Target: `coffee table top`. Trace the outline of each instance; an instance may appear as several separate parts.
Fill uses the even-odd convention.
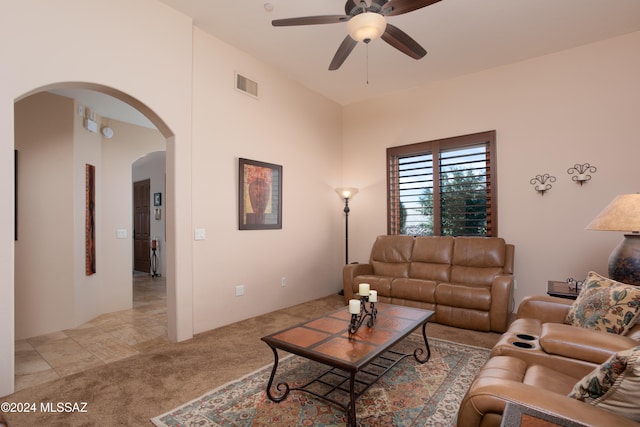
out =
[[[434,313],[434,311],[381,303],[376,303],[377,315],[375,325],[370,329],[364,323],[355,335],[349,340],[348,328],[351,316],[346,307],[313,320],[307,321],[262,338],[269,346],[295,354],[335,367],[349,371],[358,371],[369,363],[379,355],[403,339],[419,326],[423,325]]]

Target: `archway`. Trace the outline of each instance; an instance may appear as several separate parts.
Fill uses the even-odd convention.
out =
[[[89,90],[105,94],[111,96],[124,102],[144,114],[154,125],[168,144],[173,142],[173,135],[166,124],[152,111],[141,102],[124,93],[112,88],[100,85],[83,83],[61,83],[38,88],[25,94],[16,100],[16,104],[21,101],[26,99],[32,95],[41,93],[60,88],[72,88]],[[174,313],[177,311],[175,293],[175,280],[172,280],[174,276],[168,273],[167,288],[168,288],[167,297],[167,313]],[[168,320],[169,339],[176,340],[176,336],[170,332],[177,330],[176,317],[169,315]],[[166,202],[171,199],[170,189],[173,185],[169,185],[174,178],[171,169],[167,174],[167,194],[163,195]],[[166,219],[168,228],[173,228],[174,216],[167,212]],[[173,258],[167,256],[167,263],[166,267],[167,271],[173,270]],[[172,152],[168,149],[167,156],[167,161],[171,161]],[[77,258],[78,251],[74,249],[74,256]],[[165,205],[170,209],[169,205]],[[131,215],[128,211],[127,215]]]

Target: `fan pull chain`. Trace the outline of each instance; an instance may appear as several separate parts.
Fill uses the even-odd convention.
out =
[[[367,41],[366,46],[366,84],[369,85],[369,44]]]

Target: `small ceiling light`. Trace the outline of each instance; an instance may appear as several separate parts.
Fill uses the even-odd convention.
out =
[[[385,32],[387,23],[385,18],[380,14],[372,12],[366,12],[355,16],[348,21],[347,28],[349,34],[354,41],[367,43],[377,39]]]
[[[114,133],[113,129],[105,126],[101,130],[102,135],[107,139],[111,139],[113,137]]]
[[[264,3],[264,10],[268,12],[272,12],[274,9],[274,5],[272,3],[268,2],[266,3]]]

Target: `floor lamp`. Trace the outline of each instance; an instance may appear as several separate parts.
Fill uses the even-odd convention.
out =
[[[343,187],[335,189],[340,198],[344,200],[345,225],[345,264],[349,264],[348,257],[348,216],[350,211],[348,203],[350,198],[353,198],[358,191],[358,188],[348,188]]]
[[[611,253],[608,263],[608,273],[610,278],[616,281],[634,285],[640,285],[640,194],[618,195],[585,229],[592,230],[615,231],[627,232],[622,242]]]

